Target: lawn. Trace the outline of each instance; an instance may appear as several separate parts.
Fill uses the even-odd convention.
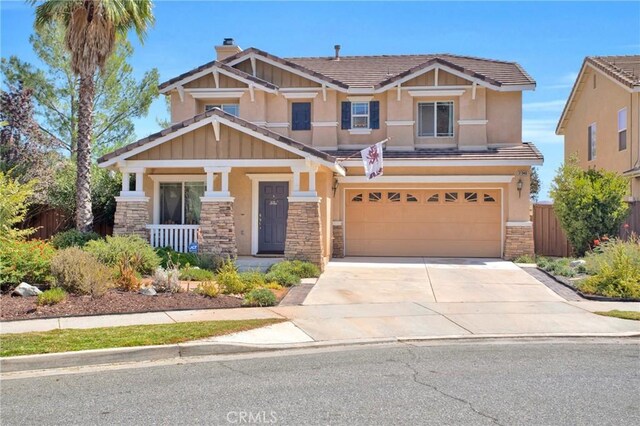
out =
[[[595,312],[597,315],[607,316],[624,319],[640,321],[640,312],[634,311],[630,311],[610,310],[612,311],[600,312]]]
[[[217,321],[177,323],[171,324],[148,325],[85,329],[68,329],[39,332],[0,335],[0,357],[75,351],[110,348],[172,344],[248,330],[282,322],[282,319],[255,319],[251,320]]]

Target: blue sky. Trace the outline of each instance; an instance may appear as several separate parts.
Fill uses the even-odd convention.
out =
[[[640,2],[461,2],[352,2],[253,2],[157,1],[155,7],[156,25],[150,31],[143,46],[134,39],[135,53],[131,63],[138,74],[157,66],[163,81],[211,60],[215,54],[213,46],[220,43],[223,37],[233,37],[242,48],[254,46],[280,56],[310,56],[333,55],[333,44],[342,44],[342,55],[439,53],[446,52],[518,61],[538,83],[536,91],[524,93],[524,140],[534,142],[545,155],[545,164],[540,170],[543,183],[541,199],[545,199],[550,181],[563,159],[562,139],[554,134],[556,123],[585,55],[640,54]],[[27,40],[32,31],[33,9],[23,2],[0,0],[0,52],[3,57],[15,54],[30,62],[37,61]],[[155,118],[166,115],[163,100],[156,100],[148,117],[136,121],[136,136],[141,137],[158,130]]]

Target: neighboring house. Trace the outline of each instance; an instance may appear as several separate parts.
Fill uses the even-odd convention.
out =
[[[631,201],[640,201],[640,148],[639,135],[640,101],[640,55],[632,56],[602,56],[586,57],[557,126],[556,133],[564,136],[565,150],[565,159],[576,154],[582,168],[600,168],[618,172],[631,178],[630,191]]]
[[[535,89],[535,82],[517,63],[446,54],[428,55],[339,56],[321,57],[281,58],[255,48],[242,50],[229,39],[216,48],[217,59],[159,85],[162,93],[170,96],[173,126],[99,158],[99,165],[124,172],[122,193],[118,199],[114,232],[147,235],[154,246],[171,246],[183,252],[201,229],[201,251],[232,255],[280,254],[288,258],[305,258],[322,266],[332,256],[435,256],[512,257],[533,253],[532,225],[529,219],[529,174],[531,165],[541,165],[544,159],[532,143],[522,143],[522,91]],[[368,182],[358,150],[390,137],[384,153],[384,175]],[[135,174],[135,188],[129,187],[129,176]]]

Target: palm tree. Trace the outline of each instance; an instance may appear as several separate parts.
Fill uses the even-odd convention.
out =
[[[134,29],[142,43],[148,27],[154,23],[151,0],[29,0],[31,4],[37,5],[35,13],[35,27],[41,28],[53,21],[59,21],[64,27],[66,46],[71,54],[71,66],[73,71],[79,78],[79,104],[77,124],[77,167],[76,190],[76,228],[81,231],[91,231],[93,224],[93,219],[90,188],[91,176],[91,145],[94,97],[95,93],[94,78],[97,71],[103,68],[107,59],[113,51],[117,37],[126,37],[129,30]]]

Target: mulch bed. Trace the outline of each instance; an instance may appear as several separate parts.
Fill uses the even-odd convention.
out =
[[[147,296],[136,293],[114,291],[109,292],[101,298],[93,299],[89,296],[78,296],[70,295],[65,301],[56,305],[37,307],[36,302],[37,297],[13,297],[9,295],[0,295],[0,321],[9,320],[77,316],[122,313],[131,313],[152,312],[168,310],[236,308],[242,306],[242,300],[231,296],[221,295],[216,298],[209,298],[188,292],[173,294],[159,294],[155,296]]]

